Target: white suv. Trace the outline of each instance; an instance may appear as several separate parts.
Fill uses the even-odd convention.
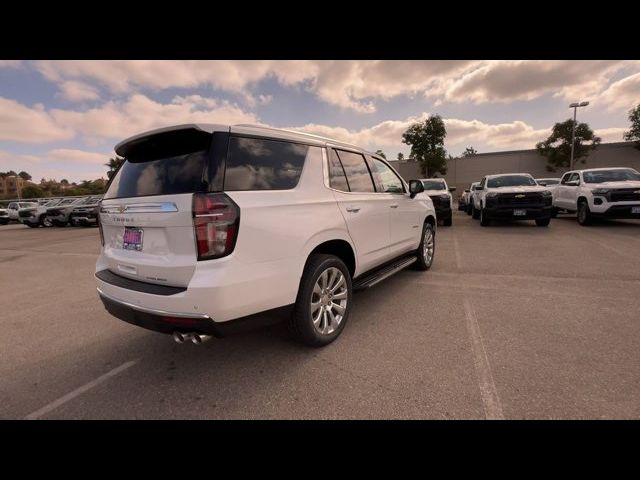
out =
[[[199,343],[208,338],[288,319],[292,332],[304,343],[314,346],[327,345],[341,333],[349,316],[353,290],[369,287],[411,264],[419,270],[429,270],[435,256],[436,211],[419,180],[405,181],[382,159],[357,147],[317,136],[262,127],[189,124],[156,130],[128,138],[114,148],[126,160],[111,182],[101,204],[99,224],[103,247],[95,268],[99,294],[107,310],[120,319],[158,332],[173,333],[175,341]]]
[[[473,218],[479,218],[482,226],[489,226],[492,219],[507,220],[534,220],[537,226],[545,227],[549,225],[552,214],[552,193],[545,187],[538,185],[532,176],[526,173],[486,175],[477,187],[474,196],[474,202],[472,206]]]
[[[566,172],[560,183],[555,189],[553,199],[553,205],[556,210],[565,210],[577,213],[578,222],[582,225],[589,225],[594,217],[618,219],[640,219],[640,173],[632,168],[601,168]]]

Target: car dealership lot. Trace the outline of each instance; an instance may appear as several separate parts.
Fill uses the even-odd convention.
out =
[[[133,327],[108,315],[96,295],[93,271],[99,248],[98,229],[30,229],[20,225],[0,226],[0,328],[0,418],[557,418],[640,418],[640,321],[640,221],[606,222],[587,228],[578,225],[574,216],[560,216],[546,229],[529,222],[482,227],[463,212],[454,211],[453,227],[439,227],[434,265],[429,272],[404,271],[355,296],[350,320],[339,340],[322,349],[308,349],[290,340],[283,326],[222,339],[214,339],[201,346],[175,344],[170,337]]]

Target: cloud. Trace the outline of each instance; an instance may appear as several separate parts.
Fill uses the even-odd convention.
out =
[[[0,68],[18,68],[22,66],[22,61],[16,60],[0,60]]]
[[[98,99],[99,95],[97,89],[92,86],[82,82],[69,80],[71,81],[63,81],[59,86],[62,97],[68,100],[75,102]]]
[[[45,156],[48,159],[52,161],[59,161],[87,165],[89,164],[100,165],[107,163],[109,158],[115,155],[115,152],[107,153],[90,152],[76,149],[54,149],[48,151]]]
[[[623,136],[624,132],[628,130],[628,128],[618,127],[612,128],[594,129],[594,133],[601,138],[602,143],[617,142],[624,142]]]
[[[612,83],[602,94],[599,100],[608,106],[608,110],[621,109],[628,110],[640,104],[640,72]]]
[[[231,124],[242,123],[259,123],[255,114],[247,112],[235,105],[225,101],[219,101],[195,95],[184,97],[175,97],[170,105],[159,103],[141,94],[134,94],[124,101],[109,101],[97,107],[82,111],[54,109],[49,113],[57,122],[82,134],[90,141],[97,143],[106,139],[123,139],[137,133],[160,127],[194,122]]]
[[[70,128],[59,125],[45,109],[42,105],[36,104],[32,109],[13,100],[0,97],[0,140],[30,143],[44,143],[70,139],[74,136],[74,132]]]

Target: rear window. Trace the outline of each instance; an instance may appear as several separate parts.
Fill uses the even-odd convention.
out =
[[[309,147],[307,145],[275,140],[232,136],[229,140],[228,152],[225,171],[224,190],[229,191],[262,190],[285,190],[294,188],[298,183]]]
[[[121,153],[125,155],[126,160],[117,173],[104,196],[104,199],[177,194],[205,191],[208,185],[203,180],[203,173],[208,160],[208,151],[211,141],[211,134],[193,129],[186,129],[154,135],[131,142]]]

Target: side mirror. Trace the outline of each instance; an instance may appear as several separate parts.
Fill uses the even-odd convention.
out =
[[[409,182],[409,186],[410,198],[414,198],[418,193],[424,192],[424,187],[423,183],[419,180],[410,180]]]
[[[449,187],[449,191],[452,192],[456,191],[457,189],[457,187]]]

